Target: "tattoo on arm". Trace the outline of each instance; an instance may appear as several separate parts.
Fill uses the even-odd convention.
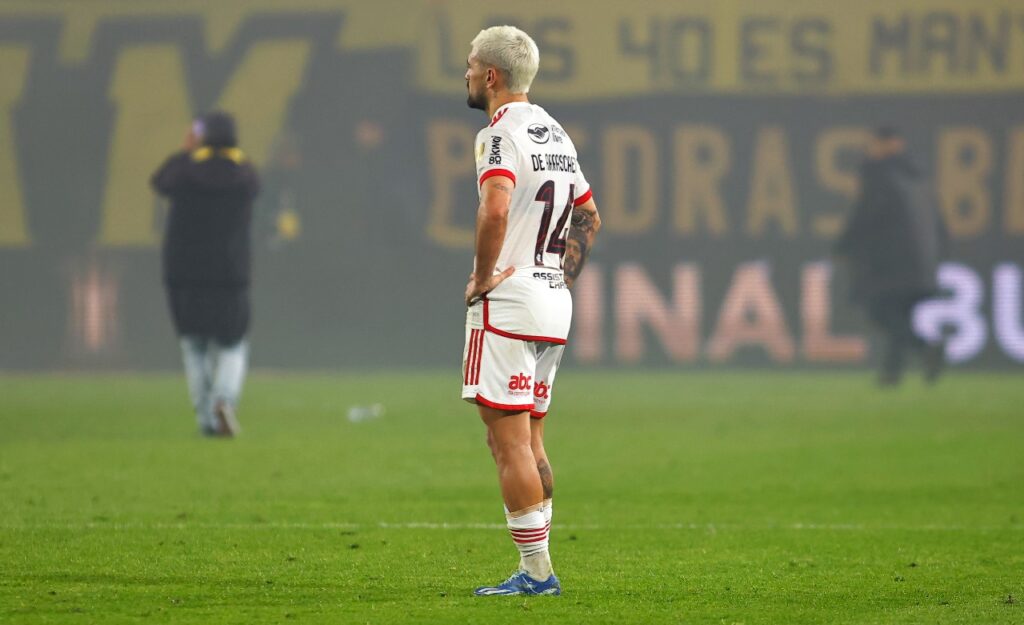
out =
[[[578,207],[573,210],[570,228],[567,237],[567,245],[564,263],[565,281],[570,288],[580,274],[587,259],[595,237],[600,226],[596,211],[592,208],[586,209]]]

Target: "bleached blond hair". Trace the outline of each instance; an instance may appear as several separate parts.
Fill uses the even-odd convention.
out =
[[[482,63],[493,66],[505,75],[507,89],[514,94],[527,93],[539,68],[539,50],[533,39],[520,29],[508,25],[491,27],[483,30],[472,40],[472,54]]]

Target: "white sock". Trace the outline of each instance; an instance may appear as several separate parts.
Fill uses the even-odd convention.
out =
[[[531,577],[539,581],[547,580],[553,573],[548,550],[548,541],[549,525],[545,518],[545,514],[540,507],[525,513],[506,513],[507,526],[521,556],[520,568]]]
[[[550,543],[550,533],[552,528],[553,506],[552,508],[553,500],[550,498],[542,500],[541,509],[544,516],[545,522],[548,528],[549,541]],[[526,564],[523,558],[521,557],[519,565],[519,570],[526,570]],[[504,512],[507,518],[509,512],[507,506],[504,506]]]

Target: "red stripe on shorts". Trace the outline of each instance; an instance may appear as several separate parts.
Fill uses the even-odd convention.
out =
[[[469,385],[469,373],[473,358],[473,349],[475,334],[475,330],[471,330],[470,338],[468,342],[466,359],[464,365],[464,385]]]
[[[484,329],[479,329],[475,331],[477,334],[476,339],[475,360],[473,376],[471,384],[475,385],[479,384],[483,348],[484,334]]]
[[[478,342],[477,340],[480,330],[473,329],[471,332],[468,348],[465,376],[465,384],[469,385],[473,384],[473,379],[476,362],[478,355]]]

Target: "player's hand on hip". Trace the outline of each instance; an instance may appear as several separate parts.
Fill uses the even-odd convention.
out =
[[[477,277],[475,273],[471,275],[465,291],[465,301],[467,306],[471,306],[481,299],[485,294],[496,288],[499,284],[515,273],[515,267],[510,267],[497,274],[494,274],[481,281]]]

